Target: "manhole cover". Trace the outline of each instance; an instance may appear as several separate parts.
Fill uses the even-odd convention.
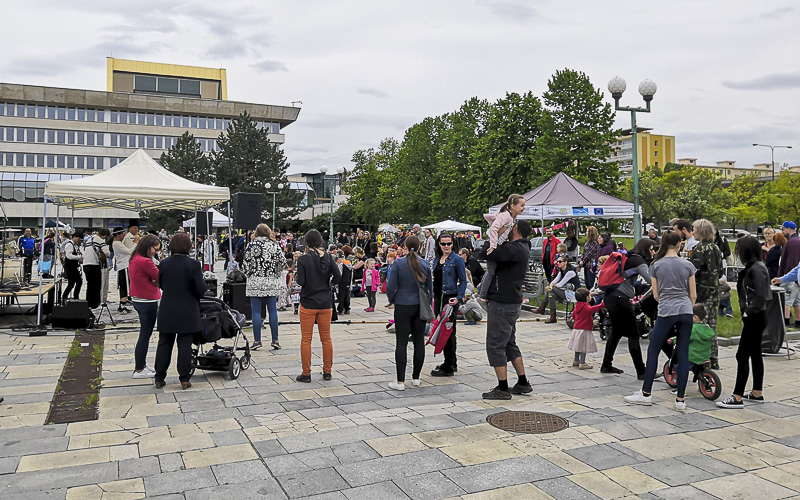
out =
[[[568,421],[563,418],[553,415],[545,413],[526,411],[508,411],[494,414],[487,417],[487,422],[494,427],[511,432],[536,434],[556,432],[567,428],[569,425]]]

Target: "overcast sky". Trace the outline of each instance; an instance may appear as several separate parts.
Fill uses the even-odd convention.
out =
[[[0,42],[5,49],[0,62],[0,82],[106,90],[106,56],[159,62],[227,68],[229,100],[289,106],[292,101],[303,101],[298,121],[285,129],[285,151],[294,171],[317,171],[320,165],[349,167],[353,151],[377,145],[383,137],[402,138],[403,130],[424,118],[455,110],[471,96],[495,100],[507,93],[531,91],[540,96],[554,70],[568,68],[583,71],[605,94],[608,80],[618,74],[629,82],[623,105],[643,104],[636,88],[647,77],[659,84],[651,115],[639,114],[639,125],[676,137],[676,157],[694,157],[704,164],[733,159],[741,166],[770,161],[769,149],[751,147],[752,142],[794,146],[792,150],[776,149],[776,162],[800,165],[800,5],[795,1],[634,1],[408,0],[400,2],[360,1],[204,1],[138,0],[134,2],[35,0],[3,3]],[[629,114],[618,115],[617,127],[630,127]]]

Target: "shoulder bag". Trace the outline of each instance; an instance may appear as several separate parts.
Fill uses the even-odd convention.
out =
[[[419,314],[422,320],[427,322],[433,320],[434,316],[432,305],[432,300],[424,286],[425,284],[414,278],[418,286],[420,311]]]

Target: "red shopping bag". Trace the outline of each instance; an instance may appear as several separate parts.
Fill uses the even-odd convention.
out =
[[[435,317],[430,324],[430,335],[425,345],[434,345],[434,355],[441,353],[453,331],[454,323],[451,317],[453,312],[453,307],[447,303],[443,308],[439,316]]]

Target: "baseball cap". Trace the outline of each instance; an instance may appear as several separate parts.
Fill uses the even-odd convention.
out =
[[[781,227],[784,228],[795,230],[797,227],[797,226],[794,222],[790,221],[784,221]]]

